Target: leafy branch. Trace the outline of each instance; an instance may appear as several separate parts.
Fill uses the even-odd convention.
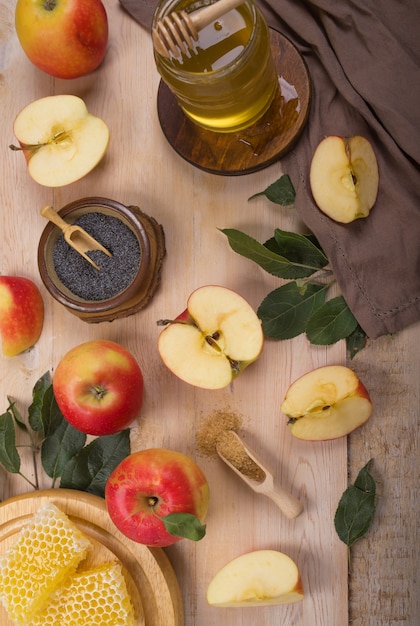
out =
[[[130,441],[128,428],[114,435],[100,436],[87,443],[87,436],[69,424],[58,407],[53,392],[50,373],[46,372],[36,383],[32,392],[32,401],[28,409],[28,415],[26,421],[20,414],[13,399],[8,396],[9,407],[0,417],[0,463],[7,472],[19,475],[35,489],[39,489],[38,464],[39,456],[43,470],[52,480],[52,487],[56,486],[59,479],[61,488],[76,489],[89,492],[103,497],[106,482],[110,474],[123,458],[130,454]],[[32,457],[34,470],[34,481],[21,472],[21,458],[18,448],[29,448]],[[16,445],[16,427],[26,435],[27,443],[21,446]]]
[[[304,333],[312,345],[330,345],[344,338],[351,358],[366,345],[367,336],[351,312],[342,295],[328,298],[328,293],[335,281],[328,259],[317,239],[313,234],[301,234],[275,229],[273,237],[263,243],[236,229],[221,229],[228,239],[230,247],[237,253],[254,262],[267,272],[275,276],[289,281],[268,294],[260,304],[257,313],[261,321],[264,334],[267,338],[279,340],[290,339]],[[268,199],[283,206],[293,204],[294,190],[288,175],[284,175],[263,192],[253,195],[266,195]]]

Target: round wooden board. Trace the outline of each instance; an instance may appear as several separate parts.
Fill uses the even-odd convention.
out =
[[[281,92],[265,115],[254,125],[240,132],[228,133],[213,132],[199,127],[186,117],[172,93],[163,81],[160,81],[157,98],[158,117],[163,132],[170,144],[179,155],[192,164],[205,171],[221,175],[241,175],[258,171],[272,164],[292,149],[305,127],[309,114],[311,91],[310,78],[305,62],[296,48],[287,38],[277,31],[270,28],[271,46],[279,77]]]
[[[89,568],[98,564],[118,560],[122,565],[128,588],[134,606],[136,617],[136,626],[182,626],[184,622],[183,615],[182,601],[177,579],[169,561],[162,549],[152,548],[133,542],[118,531],[110,519],[103,499],[85,492],[61,489],[52,489],[32,492],[11,498],[0,505],[0,554],[4,554],[9,547],[17,540],[17,534],[28,522],[31,516],[46,502],[52,502],[72,520],[91,540],[93,547],[88,556],[80,565],[80,569]],[[0,626],[13,626],[0,602]]]

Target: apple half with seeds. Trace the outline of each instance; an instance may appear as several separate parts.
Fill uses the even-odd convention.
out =
[[[350,368],[338,365],[331,365],[318,368],[303,375],[291,384],[281,405],[281,410],[289,419],[289,424],[292,435],[302,440],[319,441],[334,439],[347,435],[367,421],[372,413],[373,407],[370,397],[364,385]]]
[[[257,550],[239,556],[226,564],[223,568],[218,571],[210,582],[207,589],[207,601],[209,605],[217,607],[244,607],[285,604],[292,603],[302,600],[304,595],[300,574],[297,566],[293,560],[285,554],[274,550]]]
[[[247,366],[258,358],[263,350],[264,338],[261,323],[256,313],[246,300],[230,289],[220,286],[205,286],[197,289],[189,297],[186,310],[174,320],[161,320],[160,324],[168,324],[158,337],[158,351],[165,365],[180,379],[194,386],[207,389],[219,389],[228,386]]]
[[[310,184],[313,197],[319,209],[334,220],[343,223],[348,223],[360,218],[364,218],[368,216],[376,201],[379,184],[379,174],[377,160],[371,144],[366,138],[358,135],[348,138],[336,136],[329,136],[323,139],[317,147],[312,158],[310,169]]]
[[[14,121],[14,133],[21,147],[9,146],[15,150],[22,150],[26,160],[29,173],[36,182],[47,187],[59,187],[75,182],[90,172],[104,156],[109,143],[109,129],[103,120],[89,113],[83,99],[72,95],[56,95],[35,100],[21,110]]]

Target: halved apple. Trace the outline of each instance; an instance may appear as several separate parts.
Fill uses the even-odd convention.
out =
[[[218,607],[241,607],[271,605],[294,603],[303,599],[304,595],[300,574],[297,566],[293,560],[285,554],[274,550],[257,550],[240,556],[232,560],[216,573],[207,588],[207,601],[210,605]]]
[[[370,397],[364,385],[350,368],[338,365],[319,367],[307,373],[291,384],[281,406],[282,412],[289,417],[289,424],[292,435],[300,439],[315,441],[335,439],[346,435],[366,422],[372,413],[373,407]]]
[[[342,223],[348,223],[359,218],[367,217],[377,198],[379,182],[379,173],[375,153],[369,141],[363,137],[358,135],[348,138],[336,136],[329,136],[323,139],[317,147],[313,156],[310,169],[310,184],[313,197],[319,209],[331,218]]]
[[[103,120],[89,113],[83,99],[72,95],[56,95],[39,99],[30,103],[19,112],[14,123],[14,133],[21,147],[9,146],[15,150],[22,150],[26,159],[29,173],[36,182],[47,187],[56,187],[69,184],[83,177],[97,165],[106,152],[109,142],[109,129]]]
[[[219,286],[204,286],[194,291],[189,297],[186,310],[174,320],[164,320],[168,325],[161,333],[158,340],[158,350],[165,365],[178,377],[189,384],[206,389],[219,389],[227,386],[251,363],[259,357],[263,348],[264,338],[260,320],[248,302],[230,289]]]

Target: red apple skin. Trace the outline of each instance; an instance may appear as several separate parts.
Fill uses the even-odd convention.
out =
[[[115,526],[126,536],[136,542],[152,547],[165,547],[178,542],[181,538],[168,533],[163,523],[159,518],[174,513],[188,513],[194,515],[203,523],[207,512],[209,500],[209,487],[205,476],[200,468],[192,459],[180,452],[158,448],[150,448],[133,453],[124,459],[110,475],[105,488],[105,499],[108,512]]]
[[[97,68],[105,56],[108,39],[108,21],[106,11],[101,0],[18,0],[15,12],[15,24],[17,36],[24,51],[31,62],[42,71],[57,78],[74,79],[88,74]]]
[[[10,357],[16,356],[34,345],[38,340],[42,331],[44,319],[44,305],[42,296],[38,288],[33,281],[24,277],[12,276],[0,276],[0,330],[2,337],[2,350],[4,355]]]
[[[107,435],[116,433],[127,427],[138,417],[142,405],[144,384],[142,372],[134,356],[125,348],[119,344],[108,340],[92,340],[76,346],[63,356],[56,369],[53,378],[53,389],[55,398],[62,413],[69,423],[79,430],[91,435]]]

